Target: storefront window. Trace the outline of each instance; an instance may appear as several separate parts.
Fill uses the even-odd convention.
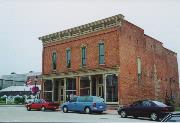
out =
[[[107,75],[106,80],[106,101],[109,102],[118,102],[118,77],[114,74],[112,75]]]
[[[88,77],[81,77],[80,84],[80,95],[83,96],[90,95],[90,82]]]
[[[66,99],[69,100],[70,100],[70,96],[72,95],[76,95],[76,79],[74,78],[68,78],[66,81]]]
[[[52,81],[50,80],[45,80],[44,85],[44,91],[52,91]]]
[[[54,83],[54,101],[58,101],[58,98],[59,94],[58,96],[59,90],[59,80],[57,79]]]
[[[44,99],[47,101],[52,101],[52,92],[44,92]]]
[[[52,101],[52,81],[50,80],[45,80],[44,85],[44,99],[49,100],[47,101]]]

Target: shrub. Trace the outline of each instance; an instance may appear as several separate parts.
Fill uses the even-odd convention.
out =
[[[0,97],[0,102],[1,104],[4,103],[2,104],[6,103],[6,98],[4,97]]]
[[[24,104],[25,100],[25,98],[21,97],[15,97],[14,99],[14,103],[17,104]]]

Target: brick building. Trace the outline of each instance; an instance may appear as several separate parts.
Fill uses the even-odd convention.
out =
[[[43,98],[44,98],[62,103],[67,99],[68,95],[72,94],[77,95],[94,95],[103,97],[108,104],[127,104],[140,99],[156,99],[164,102],[165,96],[171,96],[177,101],[178,97],[179,81],[178,72],[177,57],[176,53],[166,48],[164,48],[161,42],[145,34],[143,29],[125,20],[123,15],[116,15],[111,17],[100,20],[80,26],[55,33],[40,37],[43,44],[42,61],[43,85]]]

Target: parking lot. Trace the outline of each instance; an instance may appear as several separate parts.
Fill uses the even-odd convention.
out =
[[[107,122],[152,122],[152,121],[145,119],[140,119],[126,118],[122,118],[118,115],[116,111],[110,110],[102,114],[88,114],[74,113],[72,112],[68,113],[64,113],[61,111],[44,111],[46,112],[38,111],[27,111],[25,107],[21,106],[0,106],[0,122],[39,122],[104,122],[102,123]]]

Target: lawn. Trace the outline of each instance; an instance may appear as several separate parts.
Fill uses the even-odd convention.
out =
[[[176,111],[180,111],[180,107],[176,107],[175,110]]]

